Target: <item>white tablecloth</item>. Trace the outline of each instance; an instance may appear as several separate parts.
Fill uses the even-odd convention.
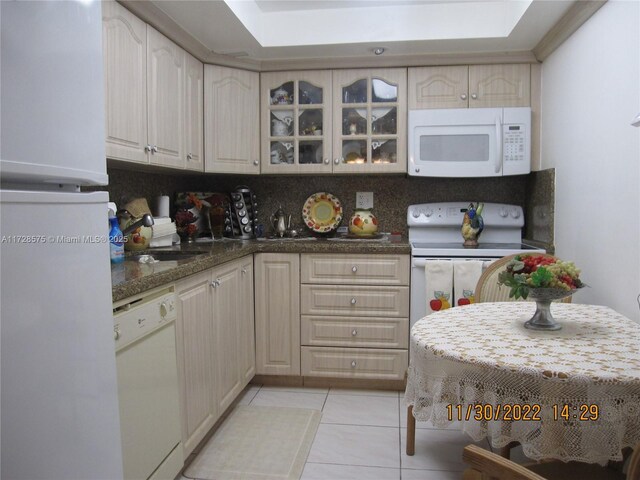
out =
[[[523,325],[533,315],[536,305],[532,302],[476,303],[435,313],[417,322],[411,330],[411,357],[405,400],[413,409],[415,418],[441,427],[451,423],[450,417],[463,416],[462,429],[476,441],[488,436],[493,447],[502,447],[513,441],[521,442],[526,456],[535,459],[551,458],[596,463],[622,459],[621,449],[640,442],[640,325],[607,307],[575,304],[552,303],[552,315],[564,327],[558,332],[541,332],[525,329]],[[526,410],[529,418],[517,421],[508,419],[523,416]],[[597,420],[592,419],[597,408]]]

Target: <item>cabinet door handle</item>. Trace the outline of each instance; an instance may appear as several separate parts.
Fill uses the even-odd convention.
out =
[[[357,266],[353,266],[351,270],[352,270],[353,273],[356,273],[358,270]]]
[[[120,337],[121,333],[119,328],[118,327],[114,327],[114,340],[118,340]]]
[[[335,158],[334,163],[334,164],[338,165],[340,163],[341,159],[342,158]]]
[[[218,279],[211,281],[210,284],[212,288],[216,288],[220,286],[221,284],[220,280]]]
[[[357,302],[355,298],[351,298],[351,302],[350,300],[351,305],[355,305]]]
[[[357,330],[355,329],[353,329],[351,333],[353,337],[357,336]]]
[[[242,275],[245,275],[247,273],[247,269],[246,268],[242,268],[241,271]]]
[[[259,162],[257,159],[253,161],[253,165],[256,166],[260,165],[259,164]]]
[[[149,144],[148,144],[144,147],[144,151],[147,153],[151,152],[152,148],[153,147]]]
[[[472,95],[471,93],[471,98],[475,100],[476,98],[477,100],[477,94],[473,93]]]
[[[331,161],[327,158],[324,159],[324,164],[329,164],[330,162]]]
[[[190,153],[188,153],[187,156],[187,160],[190,161],[193,159],[193,155]]]
[[[355,360],[354,359],[351,363],[351,367],[354,368],[356,368],[357,364]]]
[[[158,147],[155,145],[154,144],[151,148],[151,152],[153,153],[157,153],[158,151]]]
[[[460,95],[461,100],[465,100],[467,99],[467,95],[463,93],[463,94]]]

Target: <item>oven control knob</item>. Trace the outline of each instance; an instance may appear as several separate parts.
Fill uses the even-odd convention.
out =
[[[430,208],[428,208],[423,212],[426,217],[429,217],[433,215],[433,210]]]
[[[516,219],[520,217],[520,212],[518,208],[513,208],[511,211],[511,218],[512,216],[515,220]]]
[[[508,216],[508,212],[506,208],[505,207],[501,207],[499,210],[499,213],[500,217],[504,218]]]
[[[414,218],[418,218],[419,217],[421,213],[420,211],[416,209],[417,210],[413,210],[412,215]]]

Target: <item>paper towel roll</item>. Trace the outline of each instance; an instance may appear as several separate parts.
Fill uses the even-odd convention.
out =
[[[155,198],[153,215],[156,217],[169,217],[169,210],[170,200],[169,196],[159,196]]]

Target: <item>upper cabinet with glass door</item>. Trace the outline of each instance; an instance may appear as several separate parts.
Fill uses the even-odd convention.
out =
[[[261,173],[281,173],[285,174],[304,173],[332,173],[331,158],[331,71],[305,71],[303,72],[278,72],[261,74],[261,126],[262,132]]]
[[[406,69],[368,69],[366,70],[337,70],[333,72],[334,105],[333,168],[333,173],[406,173],[406,94],[407,82]]]

